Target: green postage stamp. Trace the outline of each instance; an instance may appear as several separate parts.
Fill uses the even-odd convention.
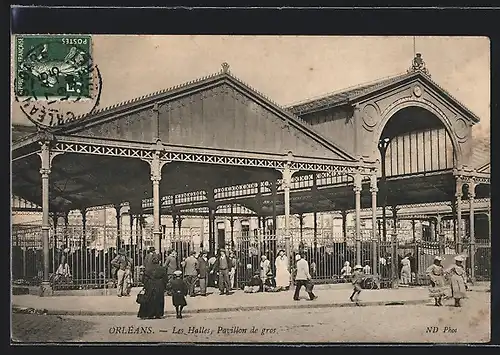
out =
[[[83,99],[92,97],[92,72],[93,68],[92,59],[92,39],[90,35],[16,35],[15,40],[15,92],[18,97],[32,97],[36,100],[45,99]]]

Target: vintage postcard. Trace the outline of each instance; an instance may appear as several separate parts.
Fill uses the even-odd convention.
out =
[[[293,343],[484,343],[490,341],[491,224],[490,201],[490,43],[486,37],[200,36],[32,34],[11,35],[12,123],[11,343]]]

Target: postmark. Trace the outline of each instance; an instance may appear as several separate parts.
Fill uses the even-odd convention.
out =
[[[62,126],[86,117],[97,109],[99,105],[102,87],[102,78],[99,70],[92,57],[92,37],[88,35],[20,35],[15,37],[15,60],[14,95],[24,115],[37,126],[45,128]]]

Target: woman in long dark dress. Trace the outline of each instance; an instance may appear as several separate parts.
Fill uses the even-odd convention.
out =
[[[176,310],[176,318],[182,318],[182,310],[187,304],[185,297],[188,292],[187,286],[182,278],[182,273],[179,269],[174,272],[174,278],[171,283],[172,293],[172,302]]]
[[[138,317],[142,319],[160,319],[164,314],[165,289],[166,290],[167,277],[165,268],[159,265],[159,255],[154,255],[151,260],[151,267],[150,267],[144,271],[144,277],[143,282],[145,290],[145,302],[141,304],[138,313]]]

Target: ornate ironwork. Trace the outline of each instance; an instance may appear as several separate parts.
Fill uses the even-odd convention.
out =
[[[67,143],[57,142],[52,149],[53,151],[58,152],[86,154],[109,156],[126,157],[131,158],[152,159],[155,151],[146,149],[128,148],[114,147],[102,145],[86,144],[71,143]]]
[[[426,67],[425,61],[423,59],[421,53],[416,53],[416,55],[412,61],[412,66],[408,69],[408,73],[419,72],[420,72],[430,77],[429,71]]]
[[[233,214],[238,215],[253,215],[257,216],[257,213],[250,209],[242,205],[238,204],[226,204],[222,205],[218,205],[216,210],[216,214],[224,214],[229,215]]]

